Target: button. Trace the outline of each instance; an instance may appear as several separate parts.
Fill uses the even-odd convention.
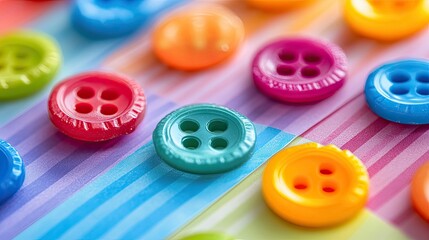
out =
[[[347,0],[345,6],[345,18],[351,28],[361,35],[378,40],[388,41],[397,40],[408,36],[420,30],[427,28],[429,21],[429,0]]]
[[[429,161],[420,167],[414,176],[412,181],[411,188],[411,196],[414,207],[419,214],[427,221],[429,222]]]
[[[16,150],[8,143],[0,139],[0,200],[0,204],[4,202],[18,191],[24,182],[25,174],[24,164],[21,158]]]
[[[313,0],[287,0],[289,1],[281,0],[246,0],[249,5],[256,8],[267,11],[272,11],[274,12],[281,11],[296,7],[300,7],[315,1]]]
[[[353,217],[363,209],[368,198],[369,178],[366,169],[359,159],[347,150],[342,151],[333,145],[323,146],[316,143],[310,143],[284,149],[277,153],[270,159],[263,173],[262,186],[263,195],[266,203],[275,213],[286,220],[298,225],[309,227],[325,227],[341,223]]]
[[[49,37],[40,33],[28,32],[19,32],[0,37],[0,100],[10,100],[24,97],[32,94],[42,89],[47,83],[53,79],[57,72],[61,63],[61,53],[56,43]]]
[[[48,104],[49,106],[49,115],[52,122],[60,131],[69,136],[79,140],[95,142],[109,140],[133,132],[143,119],[146,108],[146,100],[143,91],[139,85],[126,77],[112,73],[98,72],[89,72],[70,77],[56,86],[51,93]]]
[[[211,174],[225,172],[234,169],[249,159],[253,153],[256,139],[256,132],[253,123],[245,117],[225,107],[207,104],[198,104],[183,107],[169,114],[160,121],[153,133],[153,139],[156,150],[161,159],[174,168],[187,172],[198,174]]]
[[[203,233],[198,233],[181,238],[181,240],[238,240],[238,239],[226,234],[218,232],[207,232]]]
[[[221,6],[204,4],[195,6],[182,8],[168,15],[155,29],[153,37],[153,48],[156,55],[160,60],[171,67],[183,70],[198,70],[215,65],[223,61],[232,55],[237,49],[243,40],[244,34],[244,27],[242,21],[231,11]]]
[[[402,60],[388,63],[377,68],[367,78],[365,89],[366,100],[370,108],[373,112],[381,117],[390,121],[406,124],[429,124],[429,60],[419,60],[415,59],[413,60]]]
[[[263,47],[256,55],[253,61],[252,73],[255,85],[264,94],[274,99],[285,102],[312,102],[324,99],[334,94],[344,83],[347,73],[346,58],[344,53],[339,47],[329,43],[303,38],[284,38],[271,43]]]
[[[99,38],[116,37],[126,35],[132,33],[149,20],[159,11],[171,5],[174,5],[178,2],[153,0],[76,0],[72,9],[72,23],[83,33],[92,37]]]

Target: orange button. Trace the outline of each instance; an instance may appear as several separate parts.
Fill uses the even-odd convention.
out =
[[[203,4],[196,6],[183,8],[176,11],[165,18],[156,28],[153,36],[153,43],[154,51],[158,58],[166,64],[174,68],[185,70],[197,70],[209,67],[222,62],[233,54],[242,42],[244,35],[244,27],[242,21],[231,11],[221,6],[208,4]]]
[[[263,0],[247,0],[247,3],[252,6],[266,11],[282,11],[291,8],[295,7],[299,7],[315,0]]]
[[[388,41],[395,40],[408,36],[427,27],[429,23],[429,0],[347,0],[345,6],[345,18],[349,25],[358,33],[364,36],[375,39]]]
[[[262,188],[265,201],[272,210],[281,217],[295,224],[310,227],[322,227],[338,224],[355,216],[364,206],[368,198],[369,178],[366,169],[359,159],[347,150],[342,151],[333,145],[323,146],[316,143],[310,143],[287,148],[274,155],[269,161],[263,174]]]
[[[411,188],[411,195],[413,204],[418,213],[427,221],[429,222],[429,160],[417,171],[413,178]]]

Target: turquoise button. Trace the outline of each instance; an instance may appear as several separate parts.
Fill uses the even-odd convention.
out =
[[[251,157],[255,146],[256,138],[256,132],[253,123],[248,119],[240,114],[225,107],[207,104],[198,104],[183,107],[169,114],[160,121],[153,133],[153,140],[157,154],[169,165],[179,170],[197,174],[210,174],[226,172],[239,166]]]
[[[25,176],[24,165],[22,160],[17,151],[8,143],[0,139],[0,204],[4,202],[19,190],[23,183]]]

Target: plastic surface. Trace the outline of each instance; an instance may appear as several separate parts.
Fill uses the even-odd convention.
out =
[[[347,0],[345,4],[345,8],[344,12],[345,18],[350,27],[358,33],[369,38],[386,41],[397,40],[408,36],[416,32],[424,29],[428,30],[429,20],[429,0]]]
[[[414,207],[418,213],[422,216],[422,218],[429,222],[429,159],[425,164],[421,166],[415,174],[412,181],[411,188],[411,196]]]
[[[221,6],[208,4],[198,4],[195,6],[187,6],[173,12],[163,19],[155,28],[153,35],[153,50],[157,57],[163,62],[171,67],[183,70],[198,70],[215,65],[229,58],[237,49],[241,44],[244,37],[244,27],[242,21],[231,11]]]
[[[105,38],[123,36],[131,33],[137,30],[141,26],[153,18],[156,13],[164,9],[175,5],[181,2],[181,0],[75,0],[71,16],[72,22],[81,32],[89,36],[97,38]]]
[[[103,141],[115,138],[119,136],[133,132],[143,119],[146,108],[146,100],[143,91],[139,85],[126,77],[112,73],[98,72],[89,72],[73,76],[58,84],[53,90],[50,96],[48,104],[49,110],[49,115],[52,122],[61,132],[75,139],[94,142]]]
[[[286,10],[291,8],[300,7],[311,3],[315,1],[316,0],[286,0],[288,1],[282,0],[246,0],[247,3],[251,6],[265,11],[269,11],[276,12]]]
[[[381,117],[390,121],[406,124],[429,124],[429,60],[415,60],[402,60],[385,64],[374,70],[368,77],[365,88],[366,101],[373,112]]]
[[[310,227],[325,227],[341,223],[351,218],[363,209],[368,198],[369,178],[366,169],[359,159],[347,150],[342,151],[333,145],[323,146],[316,143],[309,143],[281,150],[270,159],[263,173],[262,186],[263,194],[266,204],[279,216],[295,224]]]
[[[25,173],[24,164],[21,158],[16,150],[8,143],[0,139],[0,204],[4,202],[17,192],[23,184],[25,177]]]
[[[190,105],[176,110],[169,114],[160,121],[153,133],[153,140],[157,154],[169,165],[179,170],[197,174],[211,174],[225,172],[236,168],[250,158],[254,150],[256,139],[256,132],[253,123],[248,119],[238,113],[224,107],[208,104],[198,104],[196,105]]]
[[[346,57],[342,50],[337,46],[329,43],[311,39],[301,38],[284,38],[268,44],[258,51],[253,61],[252,68],[252,72],[255,85],[261,92],[270,97],[283,102],[312,102],[324,99],[334,94],[343,85],[347,75]]]
[[[226,234],[218,232],[206,232],[204,233],[198,233],[188,236],[180,239],[182,240],[238,240],[238,239]]]
[[[0,100],[10,100],[24,97],[32,94],[42,89],[47,83],[53,79],[61,64],[61,55],[58,45],[49,37],[40,33],[30,32],[16,32],[0,37]]]

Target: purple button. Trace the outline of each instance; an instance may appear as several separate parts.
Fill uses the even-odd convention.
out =
[[[343,85],[347,75],[347,62],[345,54],[339,47],[334,44],[311,39],[301,38],[284,38],[266,45],[258,52],[253,61],[252,72],[255,85],[261,92],[270,97],[283,102],[310,102],[319,101],[332,95]]]

